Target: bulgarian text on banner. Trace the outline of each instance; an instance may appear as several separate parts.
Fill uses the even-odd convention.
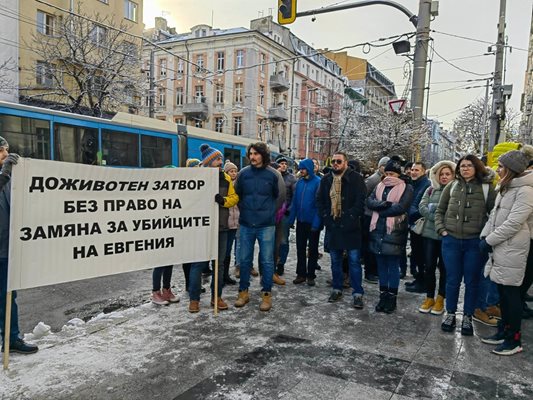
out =
[[[9,290],[22,289],[187,262],[216,259],[218,234],[218,206],[213,199],[218,191],[218,175],[215,168],[198,168],[123,169],[29,159],[21,159],[13,172],[12,182],[9,266]]]

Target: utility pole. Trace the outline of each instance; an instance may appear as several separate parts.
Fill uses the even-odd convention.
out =
[[[154,107],[155,87],[155,79],[154,75],[155,73],[154,63],[155,55],[154,57],[154,52],[153,48],[150,52],[150,58],[149,75],[150,73],[149,80],[149,116],[150,118],[154,118]]]
[[[489,163],[492,163],[492,152],[495,144],[499,142],[501,129],[501,119],[504,117],[505,109],[502,80],[505,39],[506,0],[500,0],[500,7],[498,25],[498,33],[496,45],[495,67],[493,89],[492,113],[490,119],[489,143],[488,147],[489,157]]]
[[[428,52],[431,10],[432,0],[419,0],[419,8],[415,51],[414,55],[412,84],[411,97],[411,108],[413,111],[415,124],[420,125],[422,122],[424,99],[425,84],[426,78],[426,71]]]
[[[484,147],[486,132],[486,128],[488,113],[489,92],[489,88],[490,80],[493,78],[486,78],[485,98],[482,122],[481,138],[480,149],[480,155],[483,156],[484,154]]]

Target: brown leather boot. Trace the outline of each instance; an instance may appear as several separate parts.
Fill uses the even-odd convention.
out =
[[[248,290],[241,290],[243,291],[239,291],[238,297],[234,305],[236,307],[242,307],[248,303],[249,301],[249,295]]]
[[[273,282],[278,285],[284,285],[286,284],[285,280],[280,277],[276,272],[273,276]]]
[[[220,297],[218,297],[217,302],[217,306],[218,310],[227,310],[228,308],[228,306],[226,302]],[[211,306],[214,307],[214,299],[212,299],[211,302]]]
[[[494,305],[486,308],[485,312],[491,317],[498,319],[501,319],[501,310],[499,306],[498,305]]]
[[[190,313],[198,313],[200,310],[199,301],[193,300],[191,300],[189,304],[189,308],[188,309]]]
[[[264,292],[261,294],[262,300],[260,304],[260,311],[268,311],[271,309],[272,305],[272,297],[271,292]]]

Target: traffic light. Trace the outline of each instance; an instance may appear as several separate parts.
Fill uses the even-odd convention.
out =
[[[278,0],[278,23],[283,25],[284,24],[289,24],[294,22],[296,18],[296,12],[297,6],[296,4],[297,0]]]

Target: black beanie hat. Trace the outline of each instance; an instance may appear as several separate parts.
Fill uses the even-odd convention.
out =
[[[389,171],[398,173],[400,176],[402,173],[402,168],[400,162],[396,160],[392,159],[386,164],[384,172],[385,170],[385,172]]]

